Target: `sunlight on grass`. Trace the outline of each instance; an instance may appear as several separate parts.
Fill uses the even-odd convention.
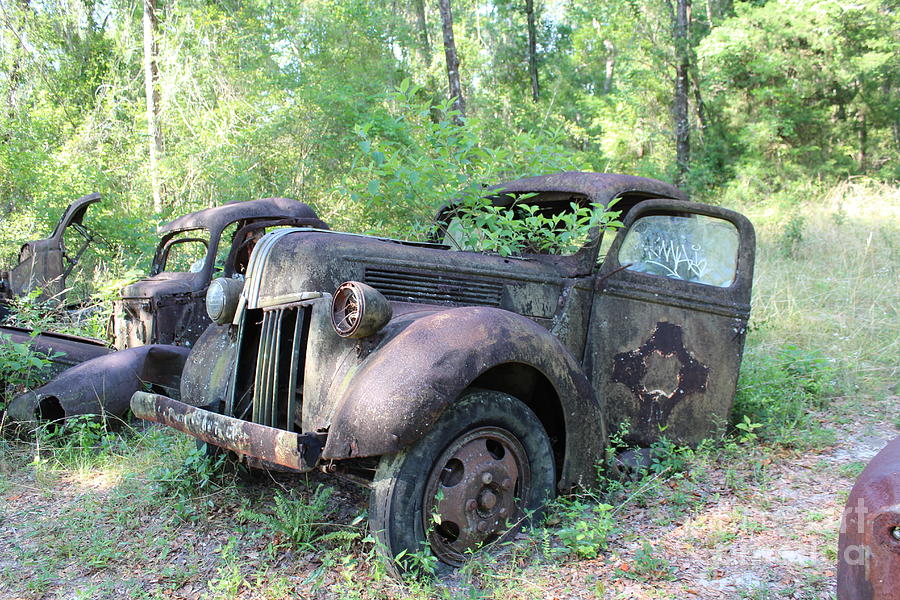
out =
[[[753,315],[751,321],[750,352],[767,352],[788,342],[822,352],[846,373],[863,394],[884,393],[884,383],[897,380],[900,349],[900,320],[897,313],[900,297],[898,274],[900,245],[900,188],[872,182],[850,182],[838,186],[821,197],[813,197],[789,211],[782,206],[762,205],[741,207],[756,225],[759,245],[753,295]],[[784,236],[788,234],[789,215],[803,220],[799,238],[790,253],[785,250]]]

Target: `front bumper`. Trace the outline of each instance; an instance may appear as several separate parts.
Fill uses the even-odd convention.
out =
[[[314,470],[320,458],[325,436],[318,434],[299,434],[230,417],[192,406],[161,395],[142,392],[135,392],[131,399],[131,409],[135,416],[169,426],[211,444],[266,462],[302,472]]]

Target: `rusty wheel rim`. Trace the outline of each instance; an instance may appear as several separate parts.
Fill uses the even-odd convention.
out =
[[[454,441],[441,455],[435,463],[425,487],[423,525],[431,548],[437,558],[453,566],[461,566],[467,552],[498,539],[520,515],[517,500],[526,496],[530,487],[531,472],[524,447],[511,432],[497,427],[483,427],[471,431]]]

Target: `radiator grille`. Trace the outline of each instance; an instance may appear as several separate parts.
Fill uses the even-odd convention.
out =
[[[232,397],[231,415],[243,419],[250,418],[253,422],[290,431],[298,430],[295,424],[299,418],[302,398],[303,371],[309,324],[309,309],[291,307],[264,311],[256,310],[248,311],[240,332],[241,344],[235,374],[234,387],[235,393]]]
[[[383,294],[390,300],[405,302],[447,304],[472,305],[499,306],[501,301],[502,287],[500,283],[461,277],[440,273],[391,270],[376,268],[365,268],[365,282]]]

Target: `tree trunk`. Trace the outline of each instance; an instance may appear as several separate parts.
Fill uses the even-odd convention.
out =
[[[692,72],[692,88],[694,97],[695,109],[697,116],[698,123],[702,140],[704,130],[706,130],[708,121],[707,122],[706,108],[702,96],[701,89],[699,83],[700,80],[697,72],[696,65],[693,65]]]
[[[858,113],[858,149],[857,160],[859,172],[864,174],[868,168],[867,151],[867,143],[868,135],[867,118],[865,108],[861,108]]]
[[[733,0],[722,0],[719,9],[719,14],[724,18],[734,16]]]
[[[532,92],[532,98],[535,103],[539,100],[539,84],[537,66],[536,33],[536,29],[534,9],[534,0],[525,0],[525,8],[527,20],[528,40],[528,61]]]
[[[459,65],[453,32],[453,26],[450,0],[439,0],[439,8],[442,22],[443,38],[449,87],[449,96],[453,101],[454,108],[459,112],[459,116],[453,118],[456,123],[461,124],[461,117],[465,117],[465,103],[462,93],[459,72]]]
[[[420,46],[420,55],[426,66],[431,65],[431,47],[428,30],[426,16],[424,0],[413,0],[416,20],[416,27],[419,38]]]
[[[614,44],[608,39],[603,42],[606,51],[605,70],[605,76],[602,90],[603,94],[609,94],[612,90],[613,81],[616,57],[615,52],[616,52]]]
[[[689,26],[691,4],[689,0],[677,0],[675,15],[675,29],[674,33],[676,52],[676,71],[673,112],[675,131],[676,159],[676,184],[684,183],[689,167],[690,157],[690,124],[688,114],[688,101],[690,90],[690,84],[689,80],[690,70]]]
[[[158,162],[163,148],[161,132],[159,126],[159,99],[157,58],[158,50],[156,40],[158,25],[156,12],[157,6],[156,0],[143,0],[143,31],[144,71],[146,106],[147,127],[149,151],[149,166],[154,210],[157,214],[162,211],[162,193],[158,170]]]

